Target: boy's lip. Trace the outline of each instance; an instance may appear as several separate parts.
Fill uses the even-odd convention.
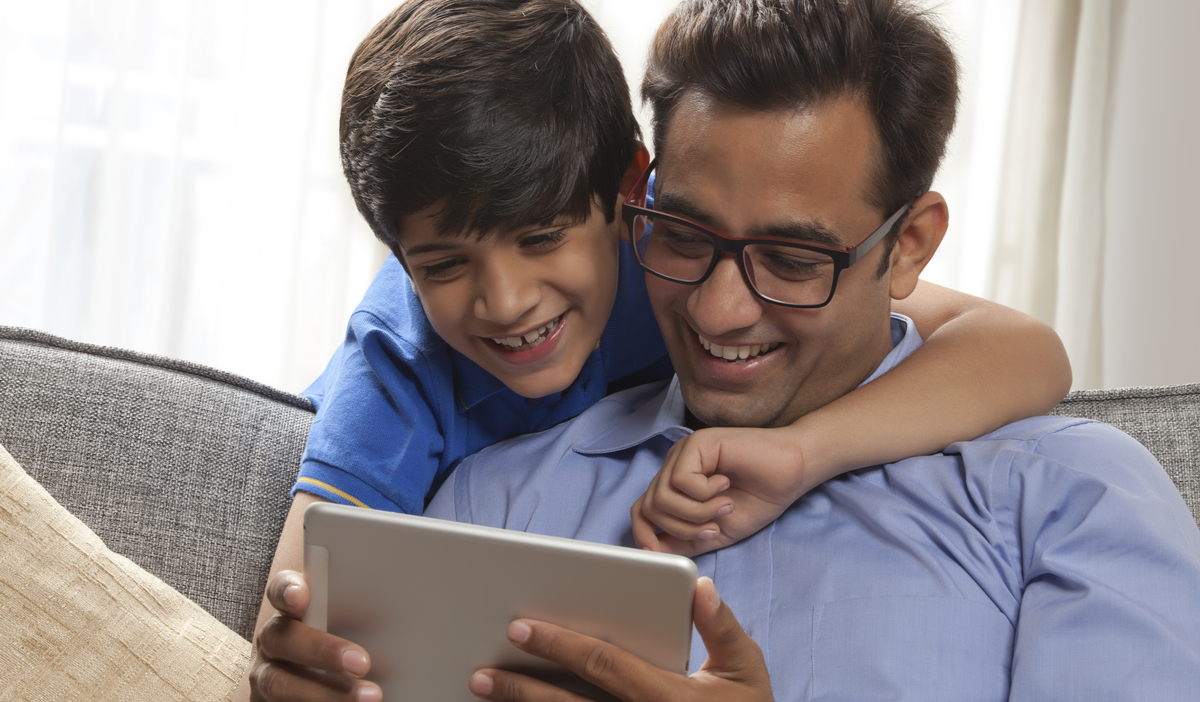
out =
[[[547,323],[535,328],[526,334],[532,333],[543,329],[548,326],[553,325],[539,340],[535,339],[536,345],[529,348],[525,348],[529,343],[523,343],[520,347],[513,348],[497,342],[494,337],[484,337],[483,344],[502,360],[511,364],[522,365],[539,361],[553,353],[562,337],[562,330],[567,325],[568,313],[564,313]],[[507,338],[517,338],[524,342],[523,337],[504,337]]]
[[[543,329],[561,320],[565,312],[553,318],[542,323],[529,328],[522,332],[509,334],[485,336],[483,337],[499,344],[508,339],[522,339],[526,336],[535,332],[539,332]]]

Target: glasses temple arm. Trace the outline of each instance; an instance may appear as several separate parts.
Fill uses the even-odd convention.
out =
[[[848,265],[852,265],[862,257],[869,253],[874,246],[891,232],[897,221],[907,212],[912,203],[908,203],[900,208],[871,235],[852,250],[849,254],[849,261]]]

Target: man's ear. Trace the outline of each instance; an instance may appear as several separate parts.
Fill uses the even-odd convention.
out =
[[[618,199],[615,214],[620,238],[625,241],[629,240],[628,232],[623,223],[621,211],[625,200],[650,163],[650,154],[644,143],[638,142],[632,158],[623,176],[618,195]]]
[[[927,192],[913,202],[891,254],[890,271],[890,296],[894,299],[904,299],[912,293],[916,286],[919,276],[940,245],[948,227],[948,207],[944,198],[937,192]]]

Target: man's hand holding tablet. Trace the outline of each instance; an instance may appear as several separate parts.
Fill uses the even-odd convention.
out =
[[[522,616],[507,624],[508,643],[501,644],[565,667],[592,684],[626,700],[673,700],[677,699],[764,700],[772,697],[762,652],[720,600],[711,581],[704,577],[696,583],[691,615],[710,655],[701,670],[691,677],[659,668],[616,646],[543,621]],[[360,679],[371,671],[370,655],[358,645],[300,622],[315,593],[299,572],[282,571],[267,586],[268,598],[279,614],[259,632],[258,655],[251,678],[253,700],[381,700],[382,692],[376,684]],[[468,676],[460,664],[449,677],[469,677],[470,693],[492,700],[586,699],[574,696],[562,697],[563,691],[545,682],[512,672],[486,668]],[[409,646],[429,644],[430,648],[445,647],[445,632],[429,621],[406,632]],[[465,623],[452,621],[462,612],[446,612],[446,628],[461,630]],[[494,613],[485,608],[489,623],[480,639],[496,625]],[[387,654],[383,666],[371,677],[387,676]],[[468,680],[455,681],[450,688],[466,690]],[[607,632],[604,636],[619,639],[625,632]],[[570,542],[585,553],[591,546]],[[416,669],[423,675],[431,664],[427,663]],[[643,641],[634,642],[648,658]],[[450,582],[472,580],[461,575]],[[588,610],[588,603],[581,602],[579,610]],[[455,553],[446,553],[446,559],[454,560]],[[546,575],[559,576],[552,567]],[[326,595],[317,587],[317,599]],[[345,600],[345,593],[330,595]],[[395,659],[396,649],[386,653]],[[681,660],[671,667],[683,668]]]
[[[760,648],[744,631],[727,605],[721,601],[711,580],[704,576],[697,581],[692,620],[708,651],[708,659],[697,673],[687,676],[660,669],[615,646],[547,623],[530,620],[516,620],[508,627],[508,638],[521,650],[563,665],[593,684],[628,702],[720,701],[727,702],[766,702],[774,699],[765,663]],[[469,689],[480,698],[497,702],[562,702],[563,691],[535,679],[505,671],[486,669],[473,674]]]
[[[603,642],[547,623],[518,619],[508,628],[508,636],[519,649],[565,666],[592,683],[630,702],[673,702],[679,700],[745,702],[764,702],[773,699],[765,663],[758,645],[745,633],[728,607],[721,601],[710,579],[699,578],[693,606],[694,624],[708,651],[708,660],[696,674],[685,676],[649,666],[635,656]],[[268,584],[268,599],[281,614],[260,633],[255,671],[251,674],[254,700],[277,702],[297,700],[375,702],[384,698],[378,685],[359,679],[369,671],[369,655],[355,644],[314,629],[299,621],[311,595],[301,573],[281,570]],[[497,702],[563,700],[563,692],[537,680],[505,671],[486,669],[478,671],[469,680],[470,691],[480,698]],[[306,670],[304,666],[323,669],[330,672],[323,676]]]

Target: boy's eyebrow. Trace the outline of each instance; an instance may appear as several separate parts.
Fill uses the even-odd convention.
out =
[[[427,253],[450,250],[458,248],[458,244],[450,242],[434,242],[436,243],[423,244],[408,248],[401,247],[406,256],[412,256]]]
[[[533,231],[575,227],[587,221],[587,217],[561,217],[547,222],[541,222],[515,228],[502,236],[519,236]],[[410,256],[456,249],[460,244],[455,241],[466,237],[453,237],[447,240],[418,245],[406,249],[401,244],[401,249],[406,256]]]
[[[746,232],[746,238],[783,239],[835,248],[844,248],[845,244],[837,236],[821,223],[809,220],[798,221],[752,228]],[[713,225],[714,219],[711,215],[685,198],[674,193],[665,192],[655,197],[655,210],[687,218],[729,236]]]

